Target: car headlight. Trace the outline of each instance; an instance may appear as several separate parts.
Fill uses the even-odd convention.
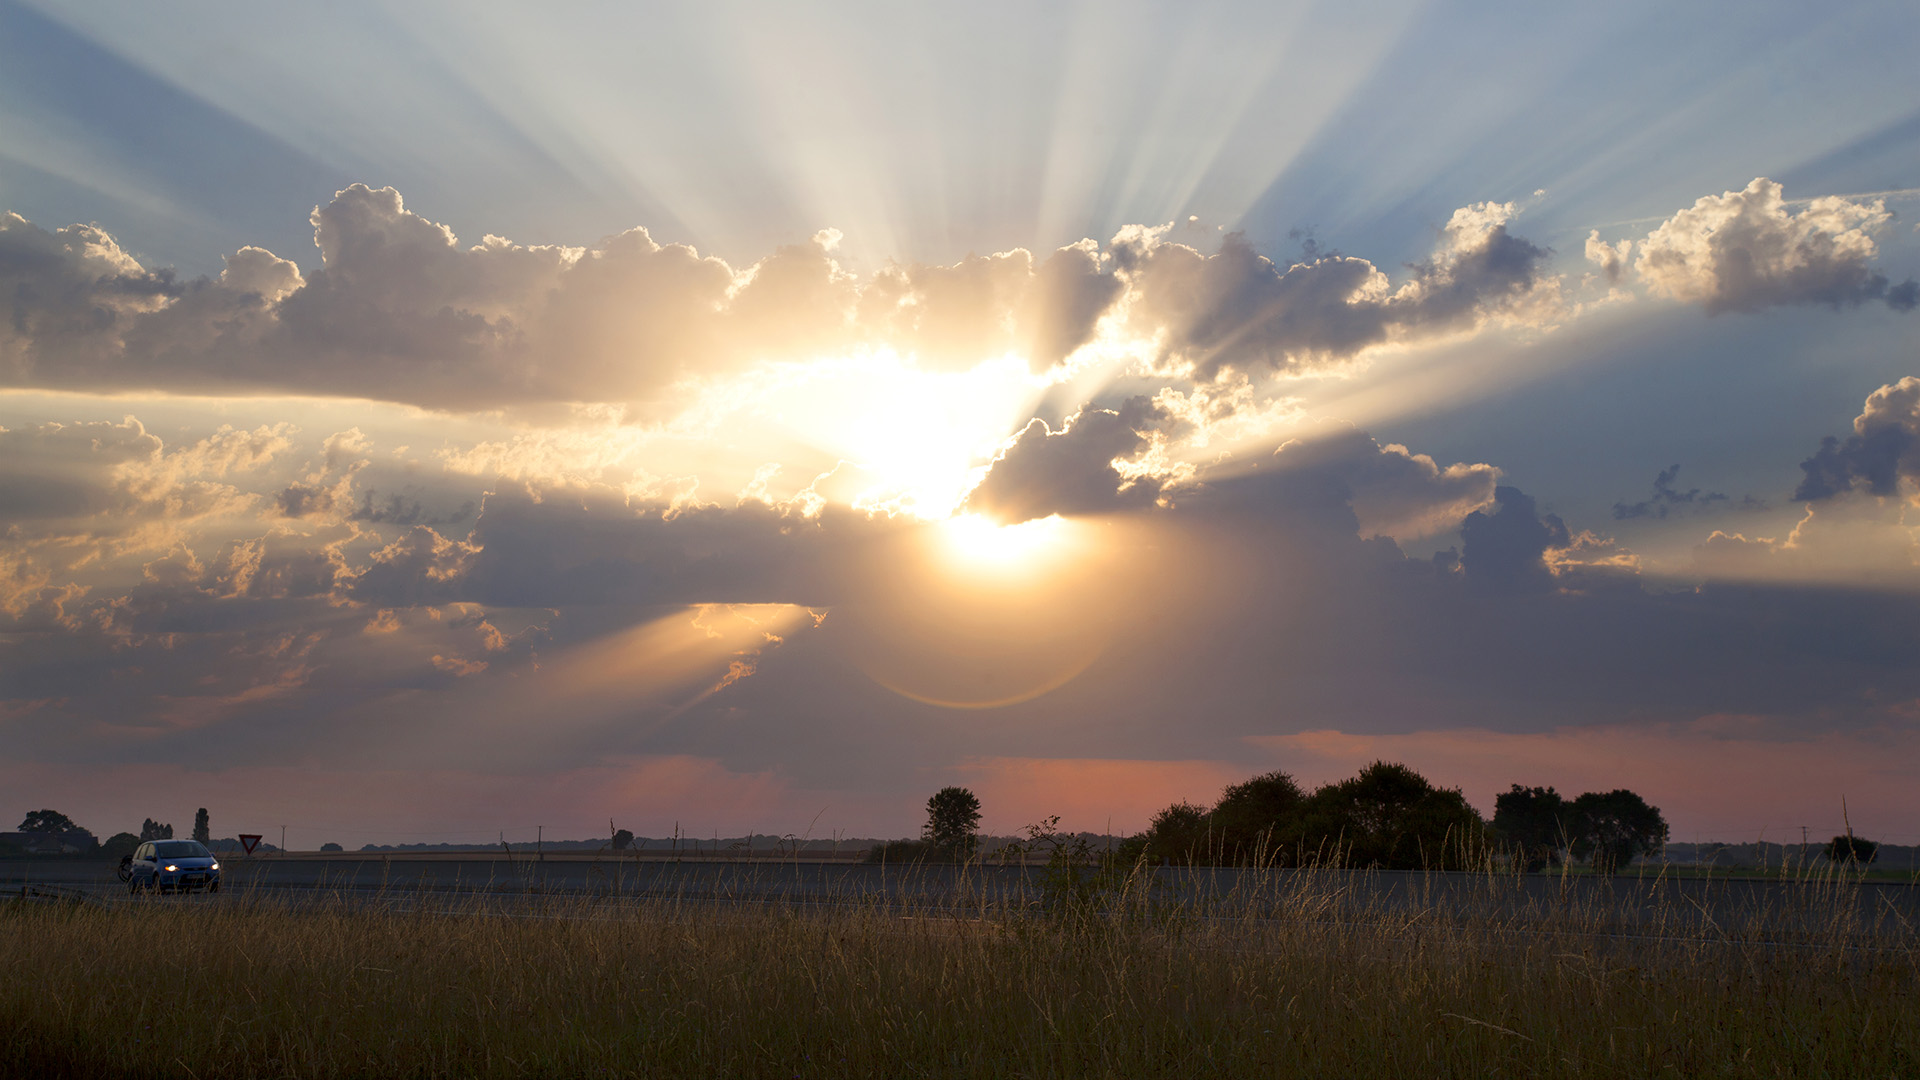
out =
[[[167,865],[164,869],[168,872],[176,872],[178,868],[176,865]]]
[[[219,870],[219,863],[215,861],[211,863],[210,868],[212,870]]]

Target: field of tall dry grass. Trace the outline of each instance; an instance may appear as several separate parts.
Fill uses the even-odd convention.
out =
[[[931,903],[760,906],[667,899],[534,898],[508,907],[481,896],[288,903],[266,897],[187,898],[108,905],[8,905],[0,916],[0,1073],[10,1076],[350,1077],[587,1076],[732,1077],[1904,1077],[1920,1075],[1920,945],[1910,928],[1862,928],[1835,884],[1832,919],[1807,921],[1804,903],[1789,934],[1760,914],[1728,926],[1686,911],[1624,929],[1600,906],[1519,911],[1510,905],[1352,905],[1345,875],[1291,876],[1284,889],[1196,909],[1155,895],[1061,890],[1049,905],[1012,910],[958,896]]]

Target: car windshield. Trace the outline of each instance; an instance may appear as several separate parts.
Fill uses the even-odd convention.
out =
[[[163,858],[206,857],[211,853],[197,841],[188,840],[156,841],[155,846],[155,856]]]

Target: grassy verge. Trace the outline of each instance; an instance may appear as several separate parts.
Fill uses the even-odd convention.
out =
[[[1019,914],[983,918],[959,905],[908,910],[851,906],[811,911],[659,901],[617,905],[564,900],[510,917],[480,908],[411,912],[344,905],[293,910],[267,903],[142,902],[108,908],[13,905],[0,914],[0,1074],[12,1076],[377,1077],[419,1076],[1070,1077],[1912,1076],[1920,1073],[1920,958],[1911,935],[1864,943],[1837,920],[1832,937],[1783,948],[1679,936],[1614,937],[1577,911],[1515,923],[1414,908],[1327,917],[1335,882],[1321,896],[1304,887],[1279,903],[1205,919],[1137,907],[1101,917]]]

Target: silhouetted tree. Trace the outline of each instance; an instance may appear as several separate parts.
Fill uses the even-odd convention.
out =
[[[979,799],[965,787],[948,786],[935,793],[927,802],[927,821],[923,829],[923,838],[947,858],[964,859],[971,855],[977,842],[976,831],[981,816]]]
[[[41,834],[56,837],[74,830],[79,827],[64,814],[48,809],[42,809],[27,813],[18,828],[18,832]]]
[[[1529,872],[1560,863],[1562,850],[1568,845],[1569,806],[1553,787],[1524,787],[1515,783],[1509,792],[1496,796],[1492,832],[1504,850],[1514,855],[1523,869]]]
[[[127,832],[122,832],[112,836],[101,844],[99,853],[103,856],[117,859],[125,855],[130,855],[138,846],[141,841],[134,834]]]
[[[1375,762],[1351,780],[1323,786],[1307,801],[1302,846],[1311,851],[1320,851],[1357,868],[1376,867],[1388,869],[1457,868],[1466,865],[1483,842],[1484,824],[1458,789],[1439,789],[1405,765]]]
[[[22,821],[18,832],[39,835],[80,851],[90,851],[98,847],[98,841],[91,832],[79,826],[64,814],[48,809],[29,812]]]
[[[1668,840],[1668,827],[1658,808],[1650,806],[1638,795],[1622,788],[1610,792],[1582,794],[1568,806],[1568,816],[1572,855],[1589,861],[1596,873],[1611,874],[1630,863],[1633,858],[1658,852]]]
[[[1216,845],[1220,862],[1231,865],[1290,865],[1299,839],[1306,797],[1290,775],[1276,770],[1227,787],[1206,820],[1211,829],[1210,843]]]
[[[149,818],[144,820],[139,838],[140,842],[173,838],[173,827],[169,824],[163,825]]]
[[[1158,812],[1151,820],[1147,832],[1143,834],[1143,855],[1153,863],[1196,864],[1210,861],[1208,812],[1183,801]]]
[[[1832,863],[1846,865],[1850,864],[1864,866],[1876,861],[1879,843],[1849,835],[1835,836],[1825,848],[1826,858]]]
[[[634,834],[626,829],[618,829],[611,838],[612,849],[616,851],[624,851],[630,847],[634,839]]]
[[[334,842],[322,843],[318,850],[323,853],[328,852],[343,852],[344,848],[341,844]]]
[[[192,835],[192,839],[203,844],[211,843],[209,812],[205,807],[197,809]]]

